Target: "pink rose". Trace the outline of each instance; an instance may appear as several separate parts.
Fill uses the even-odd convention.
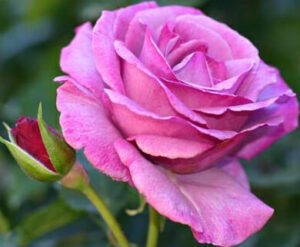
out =
[[[90,23],[86,23],[76,29],[76,36],[68,46],[62,50],[61,67],[67,76],[57,77],[56,81],[66,82],[58,89],[57,106],[61,114],[60,121],[64,136],[69,144],[76,149],[84,149],[86,156],[95,167],[112,178],[128,182],[135,187],[158,212],[174,221],[190,226],[197,241],[222,246],[236,245],[263,227],[273,213],[273,209],[264,204],[250,192],[247,178],[237,158],[250,159],[285,134],[297,127],[298,105],[295,95],[284,82],[276,69],[264,63],[259,57],[258,52],[251,42],[227,26],[214,20],[193,8],[178,6],[158,7],[155,2],[145,2],[114,11],[104,11],[94,27]]]

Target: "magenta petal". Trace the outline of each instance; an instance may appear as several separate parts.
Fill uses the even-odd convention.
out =
[[[201,52],[196,52],[192,54],[191,53],[191,57],[188,57],[188,62],[182,61],[185,62],[184,66],[180,66],[182,64],[179,64],[173,68],[178,79],[184,82],[190,82],[190,83],[202,85],[207,87],[212,86],[212,79],[206,58],[205,54]],[[179,66],[182,67],[183,68],[179,68]]]
[[[120,72],[120,62],[115,52],[113,44],[115,38],[113,32],[113,27],[115,20],[116,16],[116,12],[108,11],[103,11],[101,16],[95,25],[93,32],[93,40],[92,44],[95,62],[97,68],[103,79],[105,83],[113,89],[123,93],[124,92],[123,83]]]
[[[74,79],[94,93],[95,95],[100,96],[102,91],[103,83],[101,77],[98,72],[95,66],[94,58],[92,50],[92,27],[90,23],[85,23],[76,29],[76,36],[68,46],[62,49],[61,55],[60,64],[62,71],[70,75]]]
[[[143,152],[152,156],[159,156],[168,158],[172,159],[181,158],[191,158],[196,156],[204,152],[213,146],[207,143],[203,143],[189,140],[182,139],[155,135],[139,135],[128,138],[130,140],[134,140],[137,145]]]
[[[267,65],[262,61],[260,61],[250,73],[235,94],[245,97],[254,101],[256,101],[258,98],[261,92],[267,87],[273,84],[276,84],[277,80],[277,70],[271,66]]]
[[[149,110],[162,116],[169,116],[180,115],[189,119],[201,125],[206,125],[205,120],[199,115],[194,112],[188,108],[166,87],[162,81],[153,74],[136,58],[134,54],[127,49],[122,42],[115,41],[115,47],[118,54],[124,60],[123,67],[123,77],[127,95],[133,100],[137,102],[140,105]],[[146,86],[147,90],[144,90]]]
[[[245,137],[247,133],[242,133],[237,135],[229,140],[225,140],[221,142],[219,142],[211,148],[195,157],[189,159],[177,158],[179,159],[174,159],[156,158],[155,160],[160,164],[170,170],[176,173],[181,174],[186,174],[198,172],[211,168],[216,165],[216,163],[220,161],[233,152],[238,148],[241,142]]]
[[[228,77],[227,74],[227,70],[224,62],[215,60],[210,57],[206,56],[206,58],[211,75],[213,83],[213,84],[217,84],[224,80]]]
[[[256,64],[256,60],[250,59],[244,59],[242,60],[238,60],[241,62],[235,61],[237,60],[227,61],[226,64],[227,79],[215,85],[211,90],[224,92],[243,96],[245,96],[235,92],[240,89],[247,79],[255,69]]]
[[[78,149],[84,148],[84,152],[89,161],[99,170],[115,179],[125,181],[130,181],[130,176],[127,169],[120,161],[113,147],[113,142],[121,137],[119,133],[107,117],[102,107],[101,102],[92,96],[89,96],[81,91],[70,82],[67,82],[58,88],[57,101],[57,109],[61,112],[60,123],[63,133],[65,139],[73,148]]]
[[[193,39],[202,41],[208,45],[208,50],[207,52],[209,56],[219,61],[229,60],[233,58],[231,48],[221,35],[216,32],[212,29],[206,27],[200,23],[199,24],[193,20],[189,20],[188,16],[185,15],[177,18],[175,27],[174,28],[174,32],[180,35],[180,37],[186,41],[193,40]]]
[[[262,129],[258,129],[252,132],[243,143],[242,147],[237,156],[249,160],[253,157],[259,153],[264,150],[281,137],[297,128],[298,126],[299,107],[296,95],[290,95],[289,98],[286,94],[286,96],[280,97],[276,102],[269,107],[267,107],[265,111],[262,111],[261,114],[265,114],[266,110],[269,110],[274,116],[279,116],[283,118],[283,122],[280,125],[271,127],[266,127]],[[278,82],[271,91],[276,91],[276,87],[279,88],[286,88],[285,84],[279,76],[277,78]],[[284,98],[281,102],[281,98]],[[254,114],[254,119],[256,116]]]
[[[223,39],[227,42],[231,49],[233,58],[237,59],[240,58],[251,58],[258,59],[258,51],[250,41],[226,25],[215,20],[207,16],[203,15],[188,15],[180,17],[183,21],[187,21],[192,22],[196,25],[200,25],[214,31],[220,35],[221,35]]]
[[[152,75],[150,71],[146,71],[143,64],[125,47],[123,43],[115,41],[115,47],[117,52],[120,57],[124,59],[123,64],[123,74],[124,84],[127,96],[148,110],[163,116],[169,116],[176,115],[176,111],[172,107],[165,93],[158,85],[155,78]],[[147,90],[144,89],[147,87]],[[139,66],[139,68],[136,67]]]
[[[216,167],[221,169],[229,175],[237,182],[246,189],[250,191],[250,186],[249,181],[245,172],[242,165],[241,165],[237,159],[227,157],[229,158],[226,158],[217,164]]]
[[[210,113],[209,112],[216,108],[221,109],[226,108],[230,106],[241,105],[251,103],[251,101],[240,96],[228,95],[216,92],[195,88],[191,86],[168,81],[165,81],[165,83],[170,90],[188,107],[191,109]]]
[[[197,51],[206,53],[207,49],[207,44],[204,42],[200,40],[191,40],[181,44],[170,52],[167,56],[167,60],[171,67],[175,66],[177,64],[188,55]]]
[[[129,7],[122,8],[116,11],[117,13],[114,25],[114,30],[113,28],[114,34],[116,39],[120,40],[125,41],[125,36],[131,21],[138,12],[149,9],[158,7],[158,5],[154,2],[148,1],[150,2],[143,2],[141,3],[128,6]]]
[[[169,27],[167,23],[162,29],[157,43],[159,48],[164,56],[166,56],[170,50],[174,47],[179,38],[180,37],[173,32],[172,32]]]
[[[167,6],[165,7],[155,8],[142,11],[138,12],[132,20],[129,26],[128,31],[126,35],[125,42],[126,46],[136,55],[139,55],[142,46],[145,33],[144,26],[146,25],[150,30],[155,42],[157,41],[162,27],[165,24],[173,20],[178,16],[184,14],[202,14],[199,10],[192,8],[180,6]]]
[[[167,62],[165,58],[153,40],[151,36],[151,32],[147,29],[146,34],[145,32],[144,42],[139,58],[142,63],[152,72],[158,77],[165,78],[172,80],[176,79],[176,78],[172,70]]]
[[[115,147],[123,164],[129,168],[133,183],[139,192],[143,195],[148,203],[152,206],[161,214],[176,222],[190,226],[196,239],[201,243],[209,243],[220,246],[232,246],[240,243],[254,233],[261,229],[273,214],[273,209],[266,205],[257,198],[246,188],[232,177],[232,172],[227,173],[226,169],[222,168],[213,168],[202,172],[189,175],[181,175],[175,174],[157,166],[144,159],[132,145],[122,140],[115,142]]]
[[[111,104],[110,108],[115,120],[126,136],[131,136],[147,134],[166,136],[186,139],[190,140],[203,141],[207,143],[213,143],[217,140],[225,140],[236,135],[237,133],[233,131],[227,131],[209,130],[195,125],[179,117],[173,116],[163,117],[148,111],[144,108],[138,105],[133,101],[126,97],[116,92],[109,90],[105,90],[106,95],[108,96],[108,100]]]

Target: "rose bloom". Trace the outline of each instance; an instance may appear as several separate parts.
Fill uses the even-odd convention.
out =
[[[181,6],[160,7],[154,2],[146,2],[113,11],[103,11],[94,27],[87,22],[76,29],[76,36],[68,46],[62,50],[60,63],[62,69],[67,75],[55,79],[65,83],[58,88],[57,107],[61,114],[60,123],[67,142],[75,149],[83,149],[87,158],[96,168],[114,179],[127,182],[134,186],[158,212],[172,220],[189,226],[198,242],[222,246],[230,246],[238,244],[263,227],[273,213],[273,209],[266,205],[250,192],[248,180],[238,158],[249,160],[279,138],[297,127],[298,105],[295,95],[283,81],[277,69],[265,64],[260,58],[257,50],[251,42],[227,26],[206,16],[199,10]]]

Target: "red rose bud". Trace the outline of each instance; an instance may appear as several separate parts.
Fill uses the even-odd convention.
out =
[[[37,119],[31,119],[27,117],[23,116],[15,122],[16,127],[11,130],[12,134],[15,139],[16,144],[21,148],[37,159],[49,169],[55,171],[54,167],[50,160],[49,156],[43,142],[39,128]],[[54,135],[55,134],[53,130]]]
[[[22,117],[15,122],[15,128],[11,129],[5,124],[7,129],[10,141],[5,140],[0,137],[0,142],[5,144],[24,172],[36,179],[41,181],[50,182],[59,180],[67,174],[75,163],[75,151],[67,145],[62,136],[55,130],[46,124],[42,118],[42,109],[40,105],[38,115],[38,119],[31,119],[27,117]]]

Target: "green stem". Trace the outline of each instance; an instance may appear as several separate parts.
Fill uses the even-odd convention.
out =
[[[149,204],[149,217],[150,215],[149,224],[147,240],[147,244],[146,247],[155,247],[157,246],[158,238],[160,230],[160,215],[155,211],[157,210],[153,209]]]
[[[120,245],[122,247],[130,247],[130,246],[127,240],[118,223],[106,205],[96,192],[93,189],[90,185],[85,187],[82,191],[85,195],[93,204],[97,209],[109,227],[113,234],[116,239]]]
[[[9,228],[9,223],[6,218],[0,210],[0,233],[6,233],[8,232],[10,227]]]

